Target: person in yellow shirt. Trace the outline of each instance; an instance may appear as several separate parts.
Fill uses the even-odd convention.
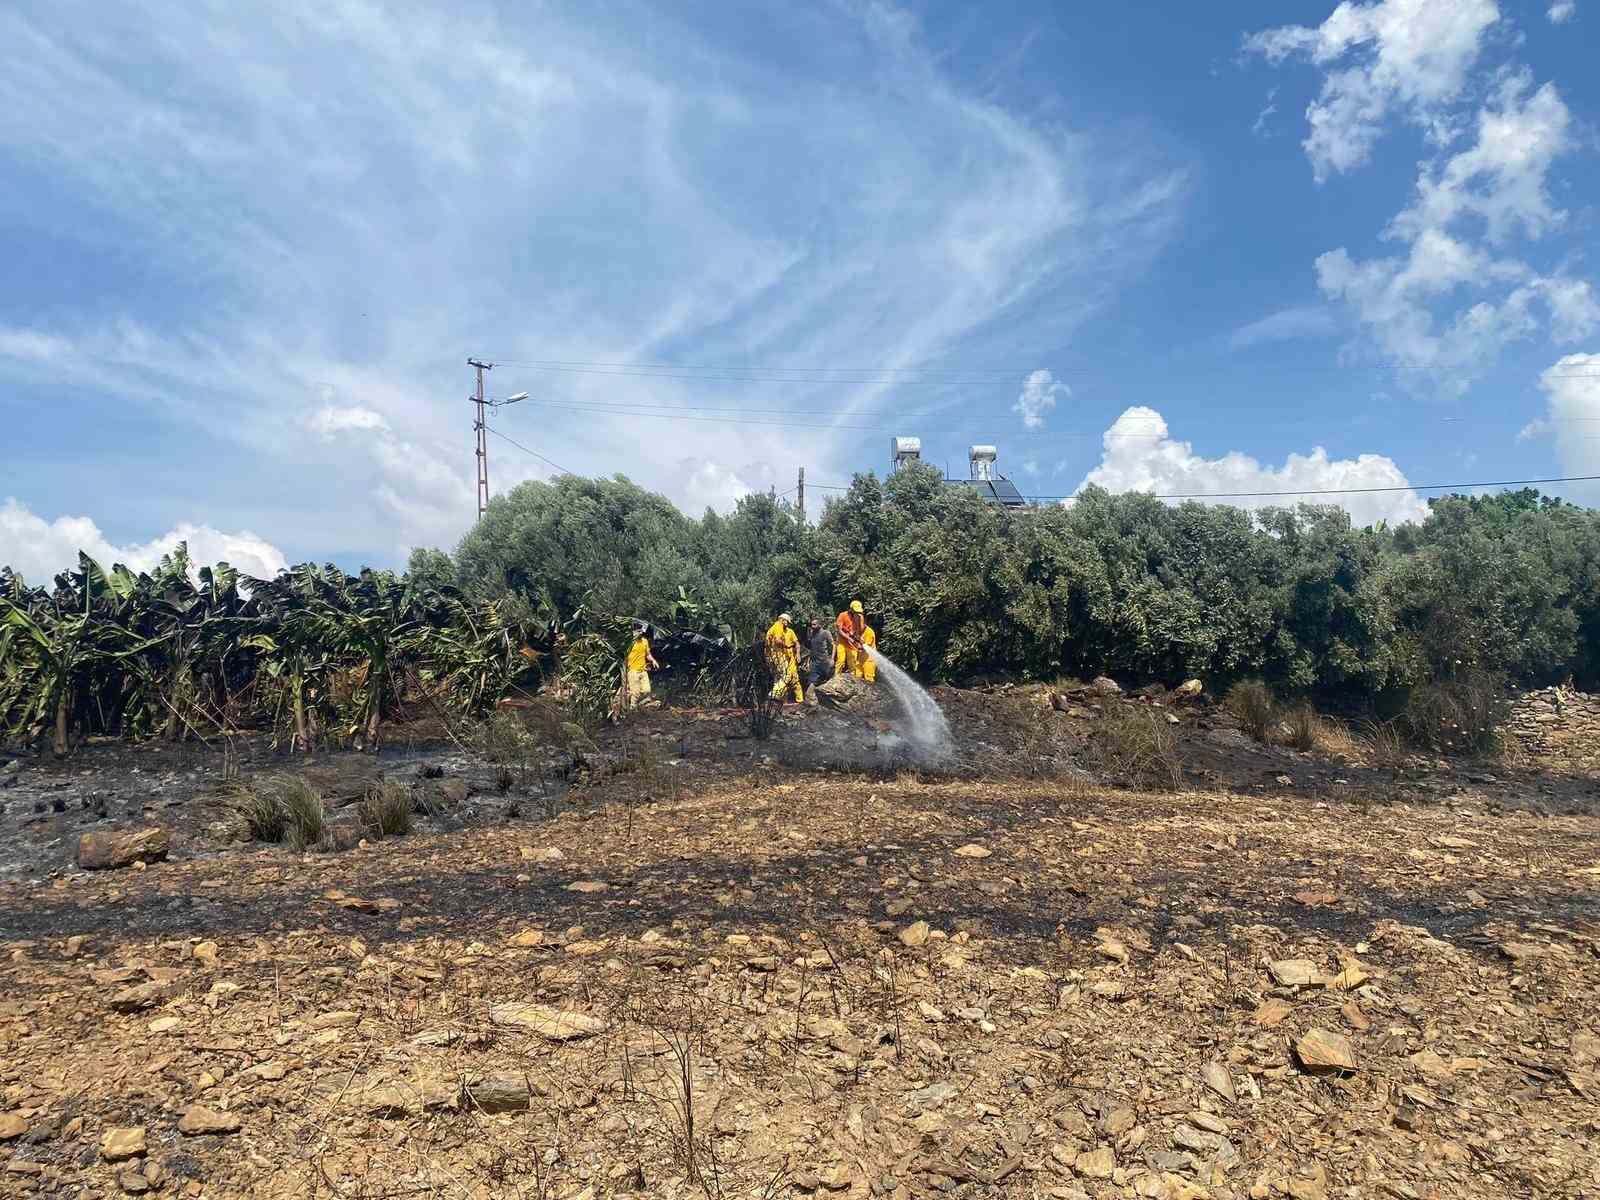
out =
[[[793,629],[791,615],[783,612],[766,632],[765,639],[766,654],[774,679],[772,697],[776,699],[792,692],[793,702],[804,703],[804,692],[800,682],[798,664],[798,638]]]
[[[647,634],[647,627],[637,623],[634,628],[634,639],[626,655],[624,667],[624,709],[632,709],[651,693],[650,669],[661,669],[653,656]]]
[[[874,655],[870,652],[875,650],[877,643],[877,637],[874,630],[869,624],[862,629],[861,641],[863,649],[858,658],[860,666],[859,677],[870,683],[874,683],[876,678],[876,661]]]

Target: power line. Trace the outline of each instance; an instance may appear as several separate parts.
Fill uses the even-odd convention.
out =
[[[1184,493],[1142,493],[1130,489],[1123,494],[1146,494],[1158,499],[1226,499],[1386,493],[1413,491],[1464,490],[1468,489],[1527,486],[1557,483],[1600,481],[1600,475],[1579,476],[1497,481],[1433,484],[1414,484],[1372,487],[1305,489],[1270,491]],[[1035,501],[1072,499],[1075,494],[1029,494],[1024,499]],[[834,491],[849,491],[852,485],[808,483],[811,487]]]
[[[861,367],[609,362],[576,360],[530,360],[498,359],[503,363],[559,373],[722,382],[821,384],[833,383],[856,384],[884,383],[899,386],[986,386],[1028,375],[1038,367]],[[1258,361],[1183,367],[1186,372],[1276,371],[1299,374],[1312,373],[1414,371],[1456,375],[1480,371],[1480,366],[1394,362],[1319,364],[1263,364]],[[1088,376],[1109,374],[1131,368],[1104,365],[1051,367],[1052,375]],[[1600,378],[1600,370],[1550,371],[1543,373],[1552,378]]]
[[[644,404],[608,404],[596,402],[553,400],[533,400],[535,404],[562,411],[642,418],[785,428],[805,428],[862,432],[891,433],[902,431],[908,422],[893,426],[783,420],[763,417],[707,416],[697,415],[703,411],[715,412],[719,410],[677,409],[666,406],[657,407]],[[1166,435],[1154,434],[1110,434],[1097,431],[1061,431],[1050,436],[1079,438],[1158,439]],[[925,432],[942,433],[961,433],[966,428],[918,426]]]
[[[579,473],[559,464],[493,428],[485,426],[486,431],[517,448],[547,464],[559,472],[570,475],[578,475]]]
[[[793,410],[750,408],[739,406],[693,406],[644,401],[601,401],[558,399],[531,399],[531,403],[562,411],[724,424],[884,433],[896,433],[914,425],[925,433],[963,433],[972,426],[928,428],[911,418],[892,426],[777,419],[766,416],[718,416],[701,414],[734,413],[787,414]],[[1092,429],[1058,429],[1030,436],[1057,439],[1163,440],[1172,436],[1171,432],[1145,434],[1113,432],[1097,427]],[[1310,426],[1306,424],[1270,426],[1250,424],[1251,431],[1299,432]],[[1600,418],[1544,418],[1545,425],[1592,422]],[[1198,421],[1182,418],[1185,428],[1225,424],[1217,421]],[[849,409],[824,409],[812,411],[848,414]],[[1458,423],[1464,418],[1439,418],[1441,423]],[[1134,418],[1154,424],[1158,418]],[[1359,423],[1352,420],[1343,423],[1353,428]],[[1120,418],[1107,416],[1107,422],[1118,422]]]

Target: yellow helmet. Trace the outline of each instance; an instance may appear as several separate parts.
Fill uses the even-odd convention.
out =
[[[856,614],[860,614],[864,613],[864,608],[860,600],[853,600],[850,605],[850,610]]]

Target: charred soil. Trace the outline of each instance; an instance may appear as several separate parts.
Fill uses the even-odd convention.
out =
[[[282,758],[260,741],[218,750],[94,745],[62,765],[27,758],[0,770],[5,871],[0,880],[0,1195],[328,1196],[973,1195],[1081,1197],[1592,1196],[1600,1186],[1593,1146],[1600,1137],[1600,857],[1587,698],[1541,693],[1520,702],[1508,751],[1492,762],[1382,756],[1355,739],[1307,752],[1250,741],[1220,707],[1164,694],[1125,698],[1081,687],[936,690],[955,732],[953,765],[932,774],[903,768],[891,712],[791,708],[769,740],[752,738],[737,712],[667,707],[532,749],[512,768],[419,730],[385,754]],[[337,825],[381,776],[417,796],[416,830],[333,854],[243,842],[231,796],[257,776],[289,771],[311,778]],[[1131,717],[1174,731],[1178,790],[1132,790],[1107,774],[1104,739]],[[155,826],[172,835],[166,860],[91,873],[71,865],[79,835]]]

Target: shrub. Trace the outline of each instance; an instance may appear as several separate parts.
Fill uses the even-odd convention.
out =
[[[626,628],[624,624],[622,633],[608,637],[600,633],[590,633],[575,639],[563,655],[560,679],[560,687],[574,710],[588,719],[617,718],[620,714],[620,696],[622,680],[622,661]]]
[[[299,776],[286,775],[261,778],[240,787],[236,794],[235,804],[255,840],[275,843],[286,842],[297,851],[324,844],[328,835],[325,811],[322,796],[310,782]]]
[[[413,830],[413,802],[409,789],[397,782],[385,780],[371,787],[362,802],[360,813],[363,826],[376,837],[404,836]]]
[[[272,843],[282,843],[286,834],[288,819],[286,811],[274,791],[242,786],[235,793],[233,801],[253,840]]]
[[[1318,715],[1315,719],[1313,736],[1315,747],[1322,752],[1339,758],[1350,759],[1357,757],[1362,745],[1343,721]]]
[[[287,776],[279,783],[279,796],[287,817],[285,839],[292,850],[301,851],[323,844],[328,836],[325,810],[322,796],[310,782],[299,776]]]
[[[1404,766],[1408,757],[1405,741],[1396,722],[1373,722],[1367,725],[1363,739],[1368,756],[1373,766],[1384,769],[1396,770]]]
[[[526,756],[530,740],[527,729],[515,711],[508,709],[498,709],[481,725],[481,738],[484,754],[490,763],[497,766],[508,766],[521,762]]]
[[[1245,731],[1258,741],[1267,742],[1280,719],[1278,704],[1269,687],[1260,679],[1238,681],[1228,691],[1225,702],[1226,707],[1235,717]]]
[[[1290,710],[1284,720],[1289,730],[1288,737],[1289,744],[1296,750],[1309,751],[1317,747],[1320,721],[1316,713],[1309,705],[1299,704]]]
[[[1092,745],[1100,767],[1109,774],[1134,785],[1160,790],[1179,790],[1183,782],[1183,762],[1175,732],[1162,716],[1143,708],[1130,707],[1106,720],[1095,733]]]
[[[1510,712],[1503,679],[1492,672],[1473,671],[1448,681],[1418,685],[1412,688],[1400,720],[1405,736],[1415,745],[1441,753],[1487,754],[1495,751],[1500,743],[1499,730]]]

